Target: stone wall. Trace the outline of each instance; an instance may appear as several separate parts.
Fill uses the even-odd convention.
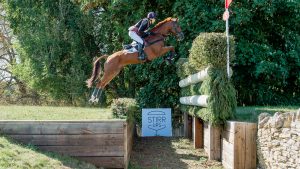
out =
[[[275,113],[273,117],[267,113],[262,113],[259,117],[258,129],[257,146],[257,155],[259,163],[260,168],[269,169],[273,169],[300,168],[300,108],[298,112],[280,113]]]

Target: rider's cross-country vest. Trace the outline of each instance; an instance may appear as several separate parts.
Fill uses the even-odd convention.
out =
[[[127,30],[132,31],[133,31],[137,33],[139,36],[143,36],[144,35],[144,31],[148,29],[150,25],[150,22],[148,18],[143,18],[145,19],[142,19],[137,23],[133,26],[132,26]]]

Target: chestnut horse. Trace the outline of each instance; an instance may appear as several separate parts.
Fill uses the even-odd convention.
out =
[[[101,70],[99,61],[102,59],[106,59],[104,66],[104,70],[102,78],[98,81],[91,97],[89,101],[93,103],[94,102],[98,102],[104,88],[113,78],[117,76],[122,69],[127,65],[132,64],[136,64],[145,62],[138,59],[138,52],[130,53],[126,50],[116,52],[109,56],[105,55],[100,57],[94,62],[92,75],[86,82],[88,88],[91,88],[93,83],[99,76]],[[145,47],[144,51],[146,55],[146,61],[150,61],[158,57],[163,55],[171,50],[171,57],[173,57],[175,53],[175,50],[173,46],[165,46],[164,43],[165,38],[171,34],[176,36],[180,42],[184,37],[184,36],[178,23],[178,19],[169,17],[163,21],[158,23],[150,32],[153,34],[145,38]],[[98,95],[100,90],[100,96]]]

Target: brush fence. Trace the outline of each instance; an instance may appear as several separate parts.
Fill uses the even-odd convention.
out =
[[[189,114],[185,112],[184,117],[184,131],[186,137],[192,137],[194,144],[194,148],[204,148],[204,149],[208,156],[208,159],[222,161],[224,168],[229,169],[249,169],[256,168],[256,141],[257,123],[250,123],[229,121],[228,120],[224,126],[215,126],[207,122],[202,121],[201,119],[194,116],[190,116]],[[207,107],[207,100],[209,97],[209,95],[196,95],[192,96],[180,97],[180,103],[186,105],[199,106],[203,107]],[[204,81],[206,77],[208,77],[208,68],[207,68],[193,75],[189,75],[186,79],[183,79],[178,83],[181,88]],[[230,77],[232,74],[232,69],[231,71]]]
[[[41,150],[54,152],[65,155],[71,156],[76,158],[93,164],[98,167],[113,168],[127,168],[133,141],[133,124],[129,123],[124,120],[90,121],[11,121],[2,121],[0,123],[0,134],[4,134],[22,143],[35,145]]]

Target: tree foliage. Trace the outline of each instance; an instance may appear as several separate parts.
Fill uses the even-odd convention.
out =
[[[146,16],[147,12],[154,11],[158,14],[158,21],[170,16],[179,18],[179,23],[185,35],[184,42],[176,43],[174,38],[167,38],[167,44],[175,45],[179,57],[187,57],[193,41],[200,32],[225,32],[225,22],[221,19],[224,11],[224,0],[177,0],[173,1],[169,0],[115,0],[111,1],[97,0],[75,0],[71,1],[53,0],[36,1],[30,0],[12,0],[10,1],[3,1],[6,6],[14,32],[18,37],[21,47],[20,51],[22,63],[15,70],[18,76],[25,80],[33,87],[49,94],[54,97],[70,101],[79,98],[84,98],[87,93],[84,83],[90,72],[92,59],[96,54],[97,47],[101,54],[109,54],[122,49],[122,43],[131,43],[127,31],[128,27],[134,24],[140,19]],[[291,0],[287,1],[281,0],[272,1],[266,0],[257,0],[253,1],[241,0],[232,2],[230,9],[230,32],[235,38],[236,58],[233,64],[234,75],[233,79],[237,92],[238,104],[299,104],[300,95],[300,4],[300,0]],[[140,105],[148,107],[171,106],[178,104],[178,81],[175,66],[165,64],[161,58],[151,63],[126,67],[121,73],[109,86],[106,91],[107,100],[118,97],[136,97]]]
[[[29,0],[16,1],[5,1],[5,4],[11,25],[15,35],[17,35],[21,47],[19,50],[21,63],[14,68],[14,73],[36,90],[47,93],[54,98],[60,99],[70,103],[85,97],[86,88],[84,86],[84,82],[87,76],[87,72],[90,72],[92,59],[97,49],[92,34],[92,17],[89,15],[83,15],[79,7],[70,1],[54,0],[37,1]]]

